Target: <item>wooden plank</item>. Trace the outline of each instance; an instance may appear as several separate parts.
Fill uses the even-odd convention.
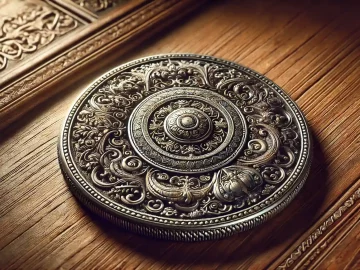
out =
[[[360,267],[360,223],[359,216],[355,215],[351,221],[349,225],[351,225],[350,231],[347,234],[331,253],[328,254],[323,260],[321,264],[317,266],[317,269],[359,269]]]
[[[360,158],[359,146],[360,138],[360,77],[360,23],[355,12],[359,5],[355,2],[348,2],[345,6],[338,3],[321,3],[278,1],[253,2],[245,0],[240,3],[233,1],[215,2],[203,9],[200,15],[188,17],[173,28],[163,32],[125,56],[102,60],[107,67],[93,71],[89,76],[79,78],[74,84],[26,115],[3,132],[0,137],[0,268],[12,269],[23,268],[135,269],[259,269],[301,266],[315,253],[322,240],[343,228],[337,224],[353,223],[347,231],[345,240],[337,241],[338,245],[323,251],[322,260],[314,259],[308,266],[334,267],[338,261],[333,257],[341,256],[344,266],[353,267],[358,261],[356,251],[350,251],[352,245],[356,245],[358,231],[356,205],[352,206],[349,211],[328,227],[320,237],[308,240],[311,233],[321,227],[324,221],[336,211],[341,202],[346,202],[358,183]],[[258,228],[223,240],[201,243],[178,243],[158,241],[131,234],[101,220],[81,207],[69,191],[59,170],[56,146],[61,124],[72,102],[91,80],[111,68],[132,59],[152,54],[173,52],[187,52],[209,54],[238,62],[264,73],[289,92],[305,113],[313,132],[315,144],[313,165],[310,176],[304,188],[289,207],[277,216]],[[295,256],[299,245],[303,245],[299,257]]]

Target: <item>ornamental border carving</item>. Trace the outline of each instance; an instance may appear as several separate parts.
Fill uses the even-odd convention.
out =
[[[297,265],[296,262],[304,255],[312,255],[305,261],[304,266],[308,267],[321,253],[326,251],[329,244],[333,239],[331,235],[326,235],[323,243],[318,247],[309,252],[307,252],[311,247],[318,243],[320,237],[326,234],[328,230],[334,226],[337,221],[343,219],[345,213],[346,213],[358,204],[358,200],[360,199],[360,188],[357,188],[350,196],[344,199],[342,204],[338,208],[325,218],[325,220],[302,241],[276,268],[280,270],[288,269]]]

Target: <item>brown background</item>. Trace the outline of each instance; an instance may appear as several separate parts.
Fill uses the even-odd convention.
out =
[[[88,76],[78,76],[76,83],[69,85],[58,94],[24,116],[0,134],[0,268],[47,269],[59,268],[146,269],[187,269],[233,269],[294,268],[343,269],[355,269],[360,267],[360,231],[358,210],[360,194],[359,184],[360,170],[360,118],[360,5],[352,1],[213,1],[134,49],[129,54],[111,59],[111,63]],[[186,52],[212,55],[243,64],[264,74],[286,90],[299,105],[306,115],[314,136],[314,158],[310,176],[303,189],[293,202],[285,210],[265,224],[255,229],[223,240],[199,243],[181,243],[158,241],[131,234],[97,218],[79,205],[66,186],[58,165],[56,147],[61,124],[71,104],[88,83],[108,69],[132,59],[154,54],[172,52]],[[109,57],[103,61],[109,62]]]

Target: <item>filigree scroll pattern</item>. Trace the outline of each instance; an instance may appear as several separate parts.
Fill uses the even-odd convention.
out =
[[[25,54],[34,52],[40,48],[54,41],[56,37],[61,36],[76,28],[78,24],[77,21],[68,15],[44,5],[30,4],[26,4],[25,9],[18,15],[14,17],[4,17],[0,19],[0,71],[5,69],[10,61],[20,60],[23,56]]]
[[[79,112],[72,130],[73,151],[84,174],[91,178],[94,186],[104,194],[117,202],[125,204],[140,211],[162,216],[188,218],[211,217],[227,214],[260,202],[277,190],[293,170],[300,151],[298,128],[292,121],[293,116],[280,98],[266,85],[247,73],[216,64],[199,61],[172,61],[168,60],[145,64],[125,71],[110,79],[101,85]],[[141,159],[134,150],[127,132],[128,119],[133,111],[143,100],[159,91],[175,87],[194,87],[213,91],[234,103],[245,117],[249,131],[245,145],[236,158],[223,168],[202,173],[187,175],[159,169]],[[209,149],[216,148],[223,142],[227,126],[215,109],[204,103],[192,102],[190,98],[159,106],[153,113],[147,127],[149,133],[163,149],[187,155],[192,144],[186,142],[175,145],[166,145],[167,137],[164,127],[164,122],[175,109],[186,108],[185,113],[197,109],[194,117],[199,114],[197,119],[191,119],[191,113],[184,121],[184,128],[197,124],[198,119],[210,119],[214,125],[215,141],[208,145],[208,141],[200,146],[199,151],[205,152]],[[203,129],[200,124],[200,133],[175,133],[180,136],[202,136]],[[202,117],[199,112],[207,112]],[[176,123],[170,119],[171,126]]]

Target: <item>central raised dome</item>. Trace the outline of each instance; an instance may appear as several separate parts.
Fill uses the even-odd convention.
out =
[[[165,118],[164,125],[164,129],[167,135],[174,140],[181,143],[194,143],[203,141],[207,139],[211,134],[213,129],[213,125],[210,117],[203,112],[197,109],[193,108],[179,108],[172,112]]]
[[[199,120],[196,115],[192,114],[188,115],[186,115],[178,117],[177,120],[177,125],[181,128],[187,130],[191,130],[195,129],[198,125]]]

